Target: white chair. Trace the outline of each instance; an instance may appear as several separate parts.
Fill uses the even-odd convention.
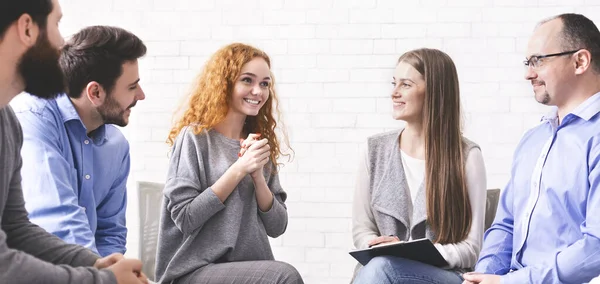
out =
[[[159,229],[160,211],[162,205],[162,201],[164,184],[160,183],[148,182],[137,182],[139,201],[139,216],[140,232],[139,245],[140,259],[143,264],[142,272],[148,276],[149,280],[154,281],[156,259],[157,243]]]

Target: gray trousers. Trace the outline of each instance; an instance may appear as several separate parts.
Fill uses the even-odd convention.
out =
[[[284,262],[276,261],[244,261],[242,262],[234,262],[214,264],[210,264],[175,281],[176,284],[305,284],[297,270],[291,265]]]

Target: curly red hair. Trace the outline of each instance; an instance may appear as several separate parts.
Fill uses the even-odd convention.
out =
[[[196,79],[189,98],[188,106],[181,118],[176,121],[168,136],[167,143],[172,146],[176,138],[182,129],[187,126],[194,127],[194,133],[197,134],[206,129],[211,129],[226,118],[229,108],[229,104],[235,83],[240,75],[242,67],[251,60],[257,57],[263,58],[271,69],[271,63],[270,58],[264,51],[242,43],[233,43],[220,49],[209,59],[200,75]],[[248,116],[243,129],[245,133],[261,133],[262,137],[266,138],[270,147],[270,159],[275,165],[280,155],[291,156],[282,152],[276,135],[277,121],[281,121],[278,98],[275,89],[275,80],[271,72],[271,83],[269,87],[269,97],[259,112],[257,116]],[[291,150],[285,130],[282,126],[281,131],[287,147]]]

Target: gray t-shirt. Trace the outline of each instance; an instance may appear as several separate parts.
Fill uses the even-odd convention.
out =
[[[259,260],[274,260],[268,237],[277,237],[284,233],[288,222],[287,210],[284,204],[286,194],[281,187],[277,174],[272,175],[269,167],[265,167],[264,175],[268,185],[275,198],[271,209],[267,212],[260,211],[256,199],[253,181],[249,175],[242,180],[223,204],[210,188],[238,158],[240,147],[239,141],[225,137],[214,130],[204,131],[195,136],[191,127],[185,127],[179,134],[174,144],[164,191],[164,197],[159,235],[156,274],[161,283],[168,283],[211,263]]]
[[[0,283],[46,283],[50,284],[81,283],[116,283],[116,278],[110,270],[97,270],[91,267],[99,257],[90,251],[80,246],[68,244],[29,221],[27,212],[24,206],[20,170],[22,163],[20,152],[23,140],[22,132],[17,119],[9,105],[0,109],[0,255]]]

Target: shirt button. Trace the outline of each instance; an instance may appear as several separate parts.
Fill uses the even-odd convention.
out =
[[[87,140],[84,140],[84,144],[86,144],[86,145],[90,143],[89,140],[85,139]]]
[[[88,173],[86,176],[85,174],[85,179],[89,180],[91,177]]]

